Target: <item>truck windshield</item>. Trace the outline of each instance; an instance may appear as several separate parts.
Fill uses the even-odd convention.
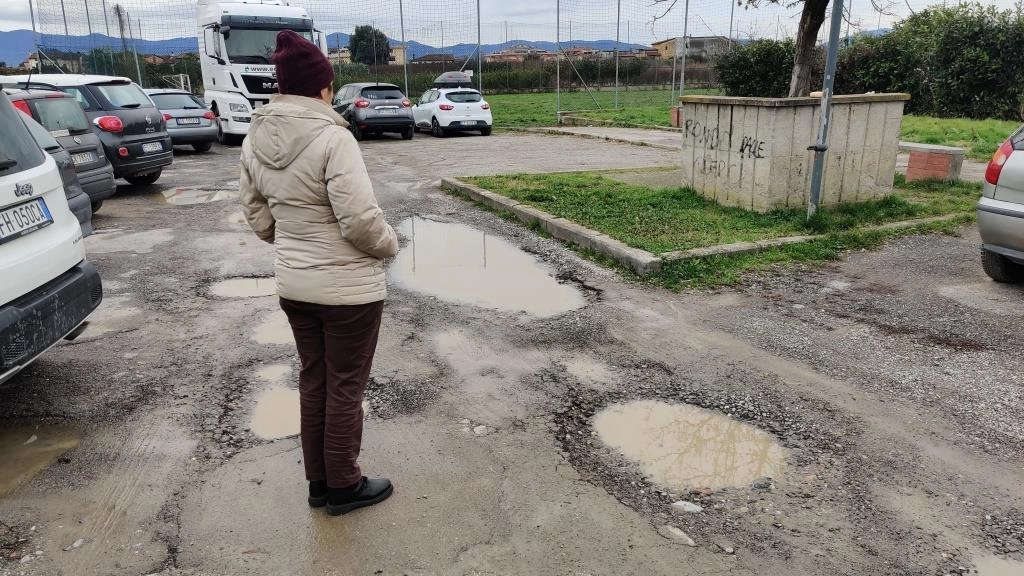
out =
[[[229,60],[233,63],[252,64],[270,64],[272,55],[276,47],[276,37],[280,30],[257,29],[249,29],[232,27],[230,33],[225,36],[225,43]],[[313,41],[312,32],[308,31],[295,31],[311,42]]]

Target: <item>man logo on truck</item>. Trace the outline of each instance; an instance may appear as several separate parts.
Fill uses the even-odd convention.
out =
[[[264,82],[262,83],[262,87],[269,90],[270,89],[277,90],[278,88],[278,82],[274,81],[275,82]]]

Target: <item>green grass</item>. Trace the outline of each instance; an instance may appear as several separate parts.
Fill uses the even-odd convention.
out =
[[[943,145],[966,148],[968,156],[974,160],[987,161],[991,158],[1000,144],[1008,138],[1010,134],[1020,126],[1020,122],[997,120],[949,119],[907,115],[903,118],[901,134],[901,140],[919,143]]]
[[[627,244],[656,254],[699,247],[804,234],[831,234],[847,232],[863,226],[923,217],[971,212],[980,193],[978,185],[930,183],[900,188],[897,193],[885,199],[822,210],[811,222],[807,222],[803,209],[785,209],[762,214],[738,208],[723,207],[685,188],[655,188],[625,183],[598,172],[583,172],[479,177],[467,179],[484,188],[604,233]],[[792,248],[796,252],[807,248]]]
[[[671,90],[621,90],[619,96],[619,110],[615,111],[615,96],[613,91],[603,90],[591,93],[583,92],[561,93],[561,110],[594,110],[587,113],[588,117],[611,120],[621,125],[669,125],[669,109],[673,104]],[[557,100],[554,92],[488,95],[486,99],[492,105],[495,126],[510,128],[549,126],[556,125]],[[706,93],[710,91],[691,91],[695,93]]]

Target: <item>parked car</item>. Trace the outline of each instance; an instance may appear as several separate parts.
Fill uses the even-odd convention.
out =
[[[62,338],[74,339],[84,328],[86,318],[102,301],[102,285],[98,272],[86,259],[81,227],[69,208],[56,161],[36,144],[21,117],[6,95],[0,91],[0,276],[3,280],[0,284],[0,383],[5,383]]]
[[[350,129],[357,140],[362,140],[366,134],[399,133],[406,140],[412,139],[415,133],[411,111],[411,103],[396,85],[376,83],[358,83],[342,86],[335,95],[334,108],[350,125]]]
[[[443,137],[451,132],[464,131],[478,131],[486,137],[492,133],[493,123],[490,105],[483,98],[477,90],[466,88],[432,88],[424,93],[413,109],[417,129],[429,129],[435,137]]]
[[[142,89],[128,78],[121,77],[67,74],[34,74],[30,75],[0,76],[0,84],[16,87],[53,87],[70,94],[79,102],[100,138],[106,155],[113,167],[115,177],[122,178],[135,185],[148,185],[157,181],[164,167],[173,162],[172,144],[162,115]]]
[[[162,113],[173,145],[191,145],[196,152],[205,152],[211,149],[213,143],[218,140],[218,127],[216,117],[202,99],[186,91],[175,89],[146,89],[146,93]]]
[[[88,195],[92,213],[98,212],[104,200],[116,194],[116,185],[112,167],[107,159],[98,135],[94,133],[88,119],[81,107],[71,95],[64,92],[48,90],[8,90],[6,92],[16,107],[42,125],[70,156],[82,190]]]
[[[982,259],[983,269],[994,281],[1012,283],[1024,282],[1024,125],[1007,140],[1000,147],[987,167],[982,197],[977,206],[978,227],[982,241]]]
[[[90,198],[84,192],[80,184],[71,155],[46,129],[30,117],[23,115],[22,119],[36,143],[46,152],[52,156],[57,164],[63,184],[69,208],[76,217],[81,227],[83,236],[89,236],[92,232],[92,212]]]

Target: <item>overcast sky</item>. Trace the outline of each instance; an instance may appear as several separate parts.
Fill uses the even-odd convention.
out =
[[[683,0],[679,0],[675,9],[660,19],[666,4],[653,5],[655,0],[621,0],[622,24],[616,29],[617,0],[562,0],[561,41],[614,39],[618,33],[622,41],[645,44],[664,38],[683,35]],[[759,8],[733,8],[732,0],[690,0],[688,31],[690,36],[729,35],[731,21],[734,35],[738,37],[785,37],[794,33],[799,9],[769,4]],[[404,0],[406,38],[437,46],[476,42],[475,0]],[[497,43],[506,40],[556,40],[555,0],[480,0],[483,39],[485,43]],[[398,0],[291,0],[309,9],[319,27],[329,32],[350,31],[356,24],[373,23],[395,38],[401,37]],[[136,26],[141,19],[142,37],[153,39],[187,36],[195,19],[195,0],[107,0],[108,7],[118,2],[127,7]],[[930,0],[887,0],[846,0],[852,8],[853,31],[889,27],[895,21],[936,2]],[[85,9],[87,1],[94,31],[102,31],[101,0],[64,0],[70,35],[87,34]],[[28,0],[0,0],[0,30],[31,29]],[[51,33],[63,33],[63,19],[60,15],[60,0],[33,0],[39,29]],[[1014,0],[988,0],[988,4],[1008,8],[1014,6]],[[891,14],[880,14],[874,7],[878,4],[889,4]]]

